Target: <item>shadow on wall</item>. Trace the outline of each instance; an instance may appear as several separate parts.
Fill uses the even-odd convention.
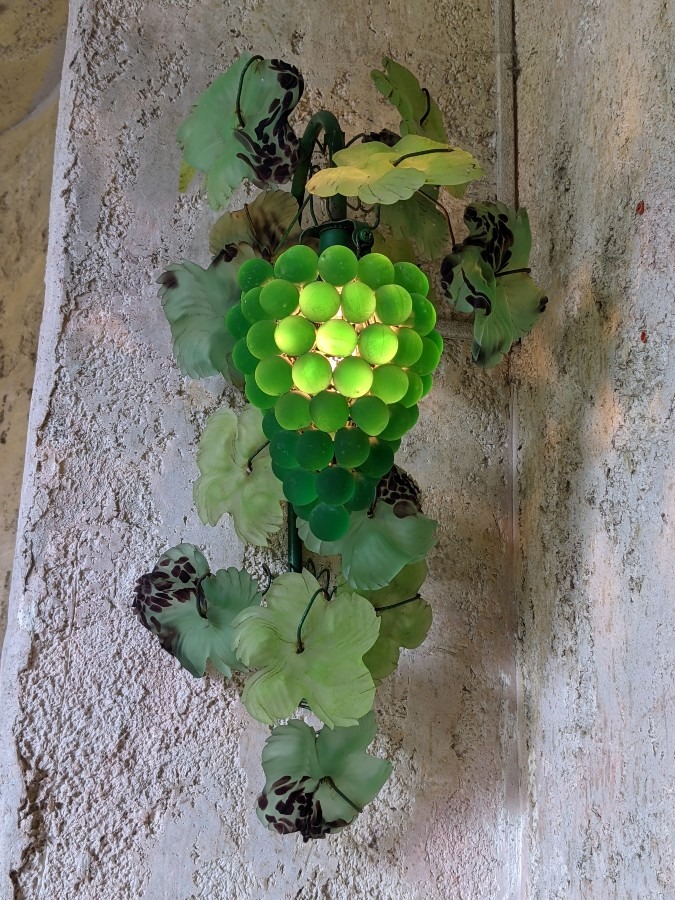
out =
[[[16,0],[11,5],[0,3],[0,82],[3,86],[3,102],[0,111],[0,232],[3,236],[2,272],[2,295],[0,299],[0,444],[4,445],[0,490],[4,500],[0,514],[0,636],[4,636],[26,440],[27,422],[34,375],[38,336],[44,298],[44,277],[55,130],[68,9],[67,0]]]

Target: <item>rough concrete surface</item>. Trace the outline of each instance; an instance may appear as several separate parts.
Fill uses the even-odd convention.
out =
[[[527,820],[523,863],[525,894],[543,900],[562,898],[675,898],[673,717],[675,712],[673,560],[675,556],[673,454],[675,247],[675,164],[673,131],[675,8],[672,2],[616,0],[611,4],[579,0],[549,4],[544,17],[539,3],[517,0],[517,20],[520,201],[529,208],[535,234],[541,237],[533,262],[542,281],[549,283],[552,302],[541,327],[524,343],[514,362],[521,558],[519,576],[523,754]]]
[[[0,6],[0,85],[3,100],[0,109],[0,232],[2,239],[0,298],[0,443],[1,451],[0,490],[3,500],[0,510],[0,636],[4,631],[23,468],[25,442],[39,328],[44,300],[44,278],[54,139],[67,16],[67,0],[40,3],[35,0],[18,0],[11,6]]]
[[[403,452],[404,463],[421,483],[427,513],[440,521],[427,595],[436,617],[424,650],[404,655],[399,672],[379,691],[377,752],[392,759],[396,772],[380,797],[344,835],[307,845],[267,833],[257,822],[252,803],[262,783],[259,756],[267,729],[249,721],[233,686],[212,675],[197,681],[181,670],[136,623],[129,608],[132,585],[165,547],[187,539],[204,548],[213,565],[282,563],[281,536],[267,556],[243,550],[228,522],[214,530],[199,524],[191,499],[196,440],[207,415],[220,405],[240,403],[218,378],[198,383],[179,377],[153,283],[164,265],[184,257],[206,264],[207,206],[194,192],[178,199],[174,187],[179,158],[174,132],[202,88],[243,49],[285,57],[301,66],[309,88],[298,112],[301,119],[324,104],[337,111],[349,133],[397,121],[369,84],[368,71],[385,52],[411,66],[440,101],[453,140],[475,152],[491,172],[495,142],[495,44],[490,3],[453,0],[335,5],[252,0],[228,6],[214,0],[90,0],[72,4],[59,123],[45,312],[31,416],[26,479],[2,679],[4,697],[2,895],[17,900],[207,898],[488,898],[517,896],[520,829],[517,788],[513,601],[509,589],[509,391],[503,372],[481,373],[468,365],[469,330],[443,320],[449,340],[436,388]]]

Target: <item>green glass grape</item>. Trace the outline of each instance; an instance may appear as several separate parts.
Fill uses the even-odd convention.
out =
[[[393,284],[387,284],[375,290],[376,302],[376,315],[380,322],[390,325],[398,325],[404,323],[412,313],[412,299],[408,291],[399,285]]]
[[[309,526],[314,535],[321,541],[334,541],[344,536],[349,528],[350,516],[344,506],[335,506],[320,502],[312,511],[309,518]]]
[[[346,424],[349,414],[349,406],[346,399],[340,394],[333,391],[322,391],[312,398],[310,402],[310,412],[312,421],[318,430],[329,432],[335,432]]]
[[[343,320],[333,319],[321,325],[316,332],[316,341],[317,349],[328,356],[344,358],[351,355],[357,346],[358,335],[352,325]]]
[[[387,325],[377,323],[368,326],[360,333],[358,341],[359,353],[365,361],[374,365],[383,365],[393,360],[397,352],[398,346],[398,339],[396,333]]]
[[[412,310],[411,314],[404,324],[409,327],[414,328],[415,331],[422,336],[427,335],[435,326],[437,316],[435,306],[425,297],[416,293],[411,293],[412,303]]]
[[[251,324],[245,317],[242,311],[240,303],[230,309],[226,316],[225,323],[229,334],[237,340],[246,336]]]
[[[406,374],[408,379],[408,389],[403,397],[399,401],[403,407],[409,407],[419,402],[423,395],[424,388],[421,376],[413,370],[409,370]]]
[[[400,404],[392,404],[390,407],[390,418],[389,423],[385,429],[381,433],[380,437],[386,441],[399,439],[412,428],[413,428],[419,417],[419,410],[416,404],[406,408]]]
[[[359,266],[357,258],[353,251],[345,246],[335,245],[325,249],[320,256],[318,262],[318,271],[323,281],[336,286],[342,286],[356,278]]]
[[[340,295],[334,286],[326,283],[317,281],[305,285],[300,293],[299,301],[301,312],[305,317],[314,322],[325,322],[334,317],[340,307]]]
[[[439,331],[433,329],[427,336],[428,340],[432,341],[436,346],[442,354],[444,344],[442,336]]]
[[[380,479],[390,471],[394,463],[394,452],[390,444],[385,441],[374,439],[371,442],[371,451],[367,460],[359,466],[359,471],[368,476],[373,478]]]
[[[270,409],[275,403],[276,397],[272,396],[261,390],[256,381],[253,375],[247,374],[245,378],[245,395],[251,404],[262,410]]]
[[[310,395],[316,394],[328,387],[332,379],[333,373],[329,361],[319,353],[307,353],[297,358],[293,364],[293,380],[298,389]]]
[[[407,262],[398,262],[394,264],[395,278],[395,283],[402,286],[411,294],[416,293],[423,296],[428,295],[429,285],[428,278],[422,270],[414,264]]]
[[[289,431],[283,430],[272,436],[269,447],[270,455],[275,464],[285,470],[298,469],[299,465],[296,458],[296,450],[299,439],[299,434],[295,431]]]
[[[303,505],[293,505],[294,511],[298,517],[307,521],[312,511],[319,502],[318,498],[307,504]]]
[[[243,292],[259,287],[274,276],[274,270],[271,264],[266,260],[259,258],[246,260],[239,269],[237,277],[239,286]]]
[[[355,486],[354,494],[351,500],[346,504],[346,508],[351,511],[356,511],[369,508],[375,500],[379,478],[372,478],[356,470],[353,475]]]
[[[311,503],[317,499],[317,477],[315,473],[303,468],[299,468],[289,472],[283,479],[283,488],[286,499],[293,504],[297,504],[303,506]]]
[[[278,349],[275,340],[275,333],[276,323],[271,319],[264,319],[254,323],[250,328],[246,336],[246,342],[249,350],[256,358],[261,359],[278,354]]]
[[[246,338],[241,338],[236,343],[232,351],[232,360],[234,365],[242,374],[251,375],[254,373],[259,361],[259,359],[252,354],[248,348]]]
[[[387,403],[394,403],[400,401],[405,395],[409,386],[409,381],[407,373],[397,365],[388,364],[374,368],[373,377],[373,383],[371,387],[370,393]]]
[[[268,440],[269,440],[276,435],[284,431],[284,429],[277,420],[275,413],[274,408],[270,408],[263,414],[262,427],[263,433]]]
[[[365,360],[358,357],[350,356],[339,362],[332,374],[335,387],[343,396],[350,398],[357,398],[367,393],[372,385],[373,373],[371,366]]]
[[[275,279],[268,282],[262,287],[259,299],[260,305],[270,318],[278,320],[292,314],[298,308],[299,292],[297,287],[289,281]]]
[[[422,386],[423,384],[423,390],[421,398],[422,400],[429,393],[433,385],[433,376],[430,374],[421,376]]]
[[[398,329],[398,350],[392,361],[397,365],[407,368],[416,363],[422,354],[423,346],[423,340],[419,333],[411,328],[407,327],[402,327]]]
[[[274,337],[276,345],[282,352],[292,356],[300,356],[310,351],[314,345],[316,333],[314,325],[303,316],[289,316],[280,320],[276,327]]]
[[[366,322],[374,316],[376,308],[376,299],[375,292],[367,285],[358,281],[354,281],[344,285],[341,294],[341,306],[343,317],[347,322],[360,324]]]
[[[308,427],[311,423],[310,405],[309,398],[303,394],[294,391],[285,394],[278,399],[275,405],[275,414],[279,423],[284,429],[297,430]]]
[[[382,254],[376,253],[371,253],[364,256],[359,260],[358,269],[358,274],[359,280],[375,290],[384,285],[394,283],[395,279],[395,271],[394,266],[390,260]]]
[[[320,470],[329,465],[333,458],[333,441],[328,433],[312,429],[301,432],[296,449],[296,458],[299,464],[304,468],[315,471]]]
[[[386,427],[389,421],[389,409],[386,403],[376,396],[365,396],[354,401],[350,408],[350,415],[355,424],[365,433],[372,436],[380,434]]]
[[[316,478],[316,489],[319,500],[330,505],[343,505],[352,499],[355,489],[355,482],[351,473],[348,469],[335,465],[331,465],[319,472]]]
[[[253,324],[259,321],[270,318],[262,308],[259,300],[261,291],[261,287],[255,287],[242,295],[240,303],[242,314],[249,323]]]
[[[296,284],[302,284],[316,280],[318,269],[318,257],[313,249],[305,245],[298,245],[289,248],[278,257],[274,266],[274,272],[277,278],[283,279]]]
[[[278,397],[290,391],[293,385],[291,364],[281,356],[270,356],[260,361],[255,372],[255,380],[261,390],[272,396]]]
[[[353,468],[362,464],[367,458],[370,452],[370,444],[368,436],[359,427],[342,428],[335,433],[334,444],[334,452],[337,463],[348,468]]]
[[[442,340],[440,349],[437,342],[429,336],[423,338],[423,347],[422,352],[418,360],[410,367],[420,375],[427,375],[432,374],[437,367],[439,363],[442,351]]]

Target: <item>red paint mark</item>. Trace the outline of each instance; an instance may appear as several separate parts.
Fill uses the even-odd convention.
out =
[[[637,203],[635,211],[637,215],[643,215],[645,211],[645,204],[643,200],[641,200]]]
[[[642,331],[640,335],[640,339],[642,343],[647,343],[648,339],[647,333],[646,331]]]

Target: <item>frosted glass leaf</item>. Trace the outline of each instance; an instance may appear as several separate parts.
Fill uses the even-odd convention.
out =
[[[304,722],[293,720],[273,730],[263,749],[262,762],[266,780],[265,787],[257,802],[257,814],[263,824],[280,834],[299,832],[305,841],[339,831],[351,822],[358,814],[379,792],[391,773],[391,763],[365,753],[375,734],[374,713],[370,712],[352,727],[323,728],[318,735]]]
[[[246,572],[231,568],[218,570],[215,575],[209,574],[207,560],[192,544],[182,544],[165,551],[151,573],[141,576],[136,586],[133,606],[142,624],[159,638],[161,646],[178,659],[182,666],[195,677],[203,677],[208,658],[218,670],[229,677],[234,669],[242,669],[241,664],[232,650],[232,620],[244,609],[252,604],[259,605],[262,599],[256,581]]]
[[[266,608],[245,610],[235,621],[234,650],[247,666],[261,669],[247,680],[242,699],[249,713],[260,721],[270,724],[292,715],[303,699],[320,719],[330,727],[353,725],[371,708],[374,696],[374,684],[361,658],[377,639],[379,624],[372,605],[361,596],[346,591],[329,601],[325,597],[318,582],[309,572],[287,573],[275,579],[266,595]],[[316,595],[302,626],[302,650],[298,644],[298,627],[313,595]]]
[[[297,201],[288,193],[281,190],[261,192],[253,202],[244,205],[243,209],[223,214],[212,226],[209,238],[211,254],[216,255],[226,248],[243,243],[250,245],[258,255],[270,260],[275,253],[282,237],[298,212]],[[286,238],[288,242],[295,243],[301,231],[297,223]]]
[[[434,546],[437,523],[419,513],[399,518],[394,511],[394,507],[381,501],[376,504],[371,518],[366,510],[351,513],[349,529],[342,539],[331,542],[321,541],[314,536],[307,521],[298,518],[298,530],[301,538],[309,551],[322,555],[341,555],[341,572],[355,590],[374,590],[388,585],[405,565],[422,560]]]
[[[382,61],[384,73],[377,70],[371,71],[371,77],[377,89],[398,111],[401,117],[401,135],[413,134],[421,135],[443,143],[446,139],[442,115],[437,105],[420,85],[418,80],[407,68],[385,56]]]
[[[225,315],[241,299],[241,291],[237,283],[237,274],[242,263],[254,255],[250,247],[242,247],[233,259],[218,258],[206,270],[188,261],[170,266],[158,279],[163,310],[171,328],[174,355],[182,371],[193,378],[206,377],[221,373],[233,383],[240,379],[231,363],[231,352],[235,343],[225,326]]]
[[[303,90],[303,79],[296,68],[280,60],[254,60],[250,53],[245,53],[205,90],[190,114],[180,127],[177,137],[187,164],[206,174],[206,188],[212,209],[222,208],[245,177],[260,187],[273,183],[284,183],[290,179],[297,161],[298,140],[288,122],[288,117],[297,104]],[[237,93],[245,69],[238,112],[236,107]]]
[[[416,192],[411,198],[381,207],[381,225],[390,228],[394,237],[412,239],[418,249],[418,258],[435,259],[439,257],[448,242],[449,232],[446,218],[436,206],[431,198],[437,199],[438,190],[431,186]]]
[[[232,516],[236,533],[242,541],[260,546],[267,546],[267,536],[278,531],[284,519],[280,503],[283,498],[283,486],[272,472],[269,452],[266,448],[256,455],[249,466],[249,459],[268,442],[262,431],[262,413],[256,408],[248,405],[238,416],[230,409],[219,410],[210,417],[200,440],[197,458],[200,475],[194,486],[194,498],[201,520],[214,526],[226,512]]]
[[[472,203],[466,209],[463,218],[470,234],[457,249],[473,246],[480,248],[483,257],[497,275],[504,271],[527,267],[531,248],[531,232],[528,215],[525,207],[516,210],[499,201],[492,203]]]
[[[182,160],[179,171],[178,186],[179,193],[185,193],[197,173],[197,170],[191,166],[184,160]]]
[[[388,204],[409,198],[425,184],[459,186],[480,178],[483,173],[472,155],[463,150],[416,135],[406,135],[392,147],[382,142],[375,141],[354,145],[338,152],[332,157],[335,166],[316,173],[307,184],[308,191],[324,198],[338,194],[346,196],[357,196],[366,203],[379,203]]]

